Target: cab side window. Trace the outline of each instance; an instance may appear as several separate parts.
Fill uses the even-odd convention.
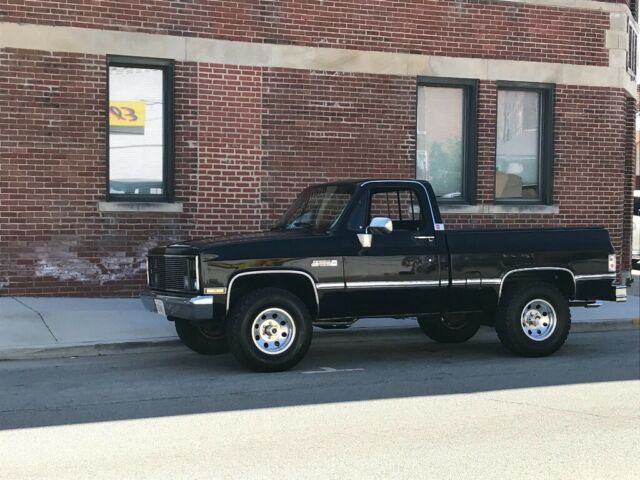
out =
[[[370,198],[369,214],[367,224],[375,217],[386,217],[392,220],[394,230],[419,231],[424,230],[426,225],[424,217],[418,197],[416,193],[413,189],[384,189],[386,190],[372,191]]]

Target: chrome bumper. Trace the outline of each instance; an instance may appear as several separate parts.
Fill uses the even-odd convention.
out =
[[[167,317],[196,321],[213,320],[213,296],[207,296],[185,297],[164,295],[153,292],[141,294],[140,298],[146,309],[155,313],[163,313],[158,311],[158,305],[156,301],[162,302],[162,306]]]
[[[627,300],[627,287],[625,286],[618,285],[614,285],[615,289],[615,301],[618,302],[626,302]]]

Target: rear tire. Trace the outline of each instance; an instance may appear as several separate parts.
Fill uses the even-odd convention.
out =
[[[571,318],[568,299],[556,286],[540,282],[527,285],[522,285],[506,292],[498,307],[495,324],[498,336],[503,345],[513,353],[520,356],[529,357],[540,357],[550,355],[556,351],[565,343],[571,327]]]
[[[480,323],[475,315],[463,315],[454,317],[456,321],[439,316],[422,316],[418,317],[418,323],[423,333],[433,340],[440,343],[462,343],[467,341],[473,337],[478,331],[480,327]]]
[[[213,323],[201,326],[198,326],[186,320],[177,319],[173,319],[178,336],[184,345],[197,353],[205,355],[212,355],[226,353],[229,351],[225,334],[221,329],[216,327]]]
[[[272,372],[288,370],[297,364],[304,356],[308,350],[312,339],[312,318],[305,304],[296,296],[285,290],[277,288],[261,288],[247,294],[232,307],[228,320],[227,328],[230,351],[240,363],[257,372]]]

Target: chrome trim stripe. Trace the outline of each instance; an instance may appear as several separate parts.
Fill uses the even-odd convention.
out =
[[[568,272],[571,276],[573,280],[574,286],[574,292],[576,287],[576,281],[574,273],[570,270],[566,268],[560,267],[531,267],[527,268],[515,269],[509,271],[502,277],[499,290],[498,301],[500,300],[505,280],[510,274],[525,271],[547,271],[551,270],[562,271]]]
[[[436,224],[434,212],[428,192],[425,186],[421,182],[413,180],[373,180],[371,181],[367,181],[361,184],[361,187],[371,183],[405,183],[416,184],[422,187],[425,192],[431,214],[432,220],[432,224],[437,231]],[[440,230],[444,230],[444,224],[437,224],[439,225],[443,225],[443,228]]]
[[[302,275],[308,278],[313,288],[314,293],[316,301],[317,308],[319,308],[319,298],[314,278],[309,274],[305,272],[297,270],[256,270],[258,271],[241,272],[233,276],[229,282],[227,289],[226,308],[227,313],[229,310],[230,301],[233,284],[237,278],[248,275],[265,274],[295,274]]]
[[[346,285],[347,288],[368,288],[403,287],[426,286],[439,286],[441,281],[369,281],[367,282],[347,282]]]
[[[316,286],[317,289],[340,289],[345,288],[345,283],[343,282],[328,282],[324,283],[317,283]]]
[[[442,284],[438,281],[373,281],[369,282],[347,282],[347,288],[385,287],[424,286],[438,286]],[[452,285],[496,285],[501,283],[501,278],[492,278],[490,279],[453,279],[451,282]],[[343,285],[341,284],[317,284],[318,289],[327,288],[334,288],[334,285]]]
[[[473,279],[453,279],[451,282],[452,285],[496,285],[501,283],[501,278],[481,278],[477,279],[475,278]]]
[[[589,280],[610,279],[615,280],[617,274],[613,273],[609,273],[607,274],[591,274],[575,275],[575,280],[578,281],[585,280]]]

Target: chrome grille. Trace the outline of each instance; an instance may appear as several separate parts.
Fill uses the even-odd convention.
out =
[[[159,290],[185,292],[192,292],[197,291],[198,287],[197,274],[196,257],[184,256],[174,255],[176,256],[148,256],[148,262],[149,284],[150,288]]]

